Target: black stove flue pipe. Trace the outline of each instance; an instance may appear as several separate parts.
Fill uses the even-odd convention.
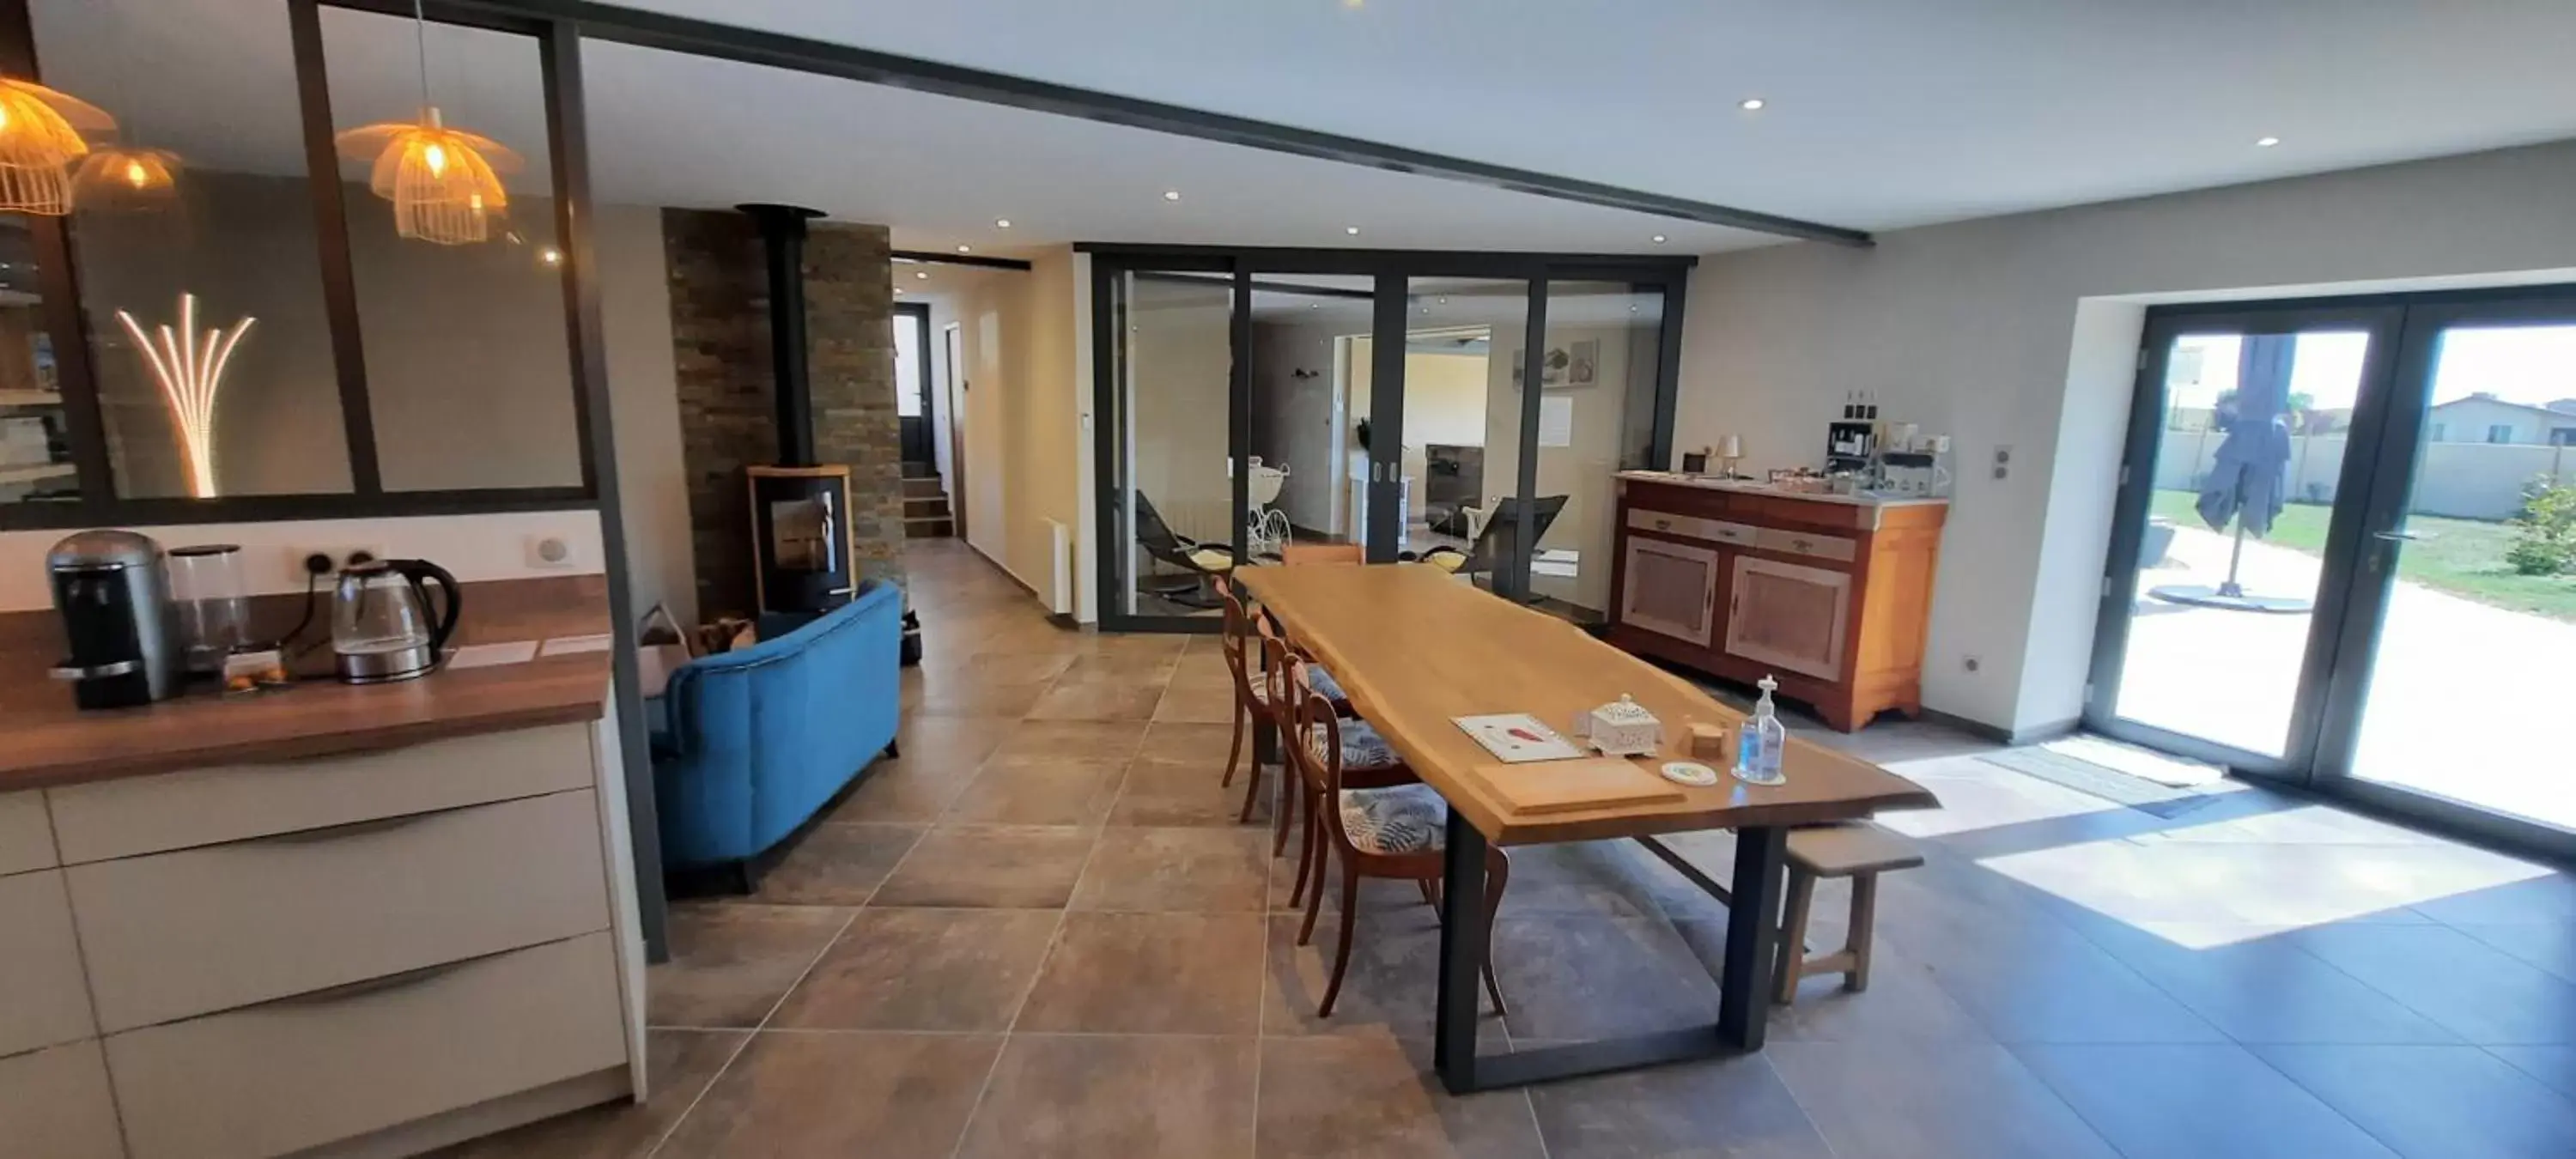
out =
[[[822,216],[819,210],[780,204],[752,203],[735,207],[755,220],[763,239],[769,299],[779,466],[806,467],[818,465],[810,396],[802,258],[808,220]]]

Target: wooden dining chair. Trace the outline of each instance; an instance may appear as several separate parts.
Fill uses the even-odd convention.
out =
[[[1227,606],[1220,647],[1235,683],[1234,738],[1220,787],[1230,785],[1237,761],[1245,751],[1248,731],[1251,756],[1247,766],[1247,787],[1237,821],[1248,824],[1260,800],[1262,736],[1283,737],[1287,731],[1290,692],[1284,665],[1288,657],[1304,658],[1282,634],[1275,620],[1251,606],[1239,581],[1229,581],[1219,588]],[[1284,757],[1277,787],[1278,805],[1273,857],[1283,853],[1297,800],[1288,787],[1294,779]],[[1325,670],[1309,664],[1309,681],[1341,714],[1350,712],[1350,702]]]
[[[1418,781],[1371,725],[1337,715],[1327,697],[1304,686],[1304,664],[1291,656],[1286,667],[1302,692],[1290,712],[1289,761],[1307,783],[1321,788],[1313,796],[1308,833],[1341,863],[1340,926],[1334,962],[1317,1015],[1329,1018],[1344,982],[1353,943],[1361,878],[1411,879],[1430,901],[1442,874],[1448,805],[1435,791]],[[1501,847],[1489,847],[1486,854],[1488,943],[1481,977],[1498,1015],[1507,1012],[1493,969],[1490,934],[1509,875],[1508,859]],[[1309,943],[1318,917],[1328,859],[1317,856],[1310,885],[1298,945]]]
[[[1288,565],[1324,564],[1339,565],[1356,565],[1365,563],[1365,548],[1358,544],[1326,543],[1289,543],[1282,548],[1282,563]]]

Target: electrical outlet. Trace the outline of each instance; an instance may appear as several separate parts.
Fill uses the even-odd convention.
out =
[[[334,571],[364,560],[389,558],[387,550],[382,544],[339,544],[303,546],[287,549],[290,575],[304,575],[306,562],[309,557],[317,555],[326,557]]]

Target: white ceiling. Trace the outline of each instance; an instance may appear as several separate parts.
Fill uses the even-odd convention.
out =
[[[1875,230],[2576,136],[2576,4],[2555,0],[1848,0],[1800,3],[1688,0],[1434,2],[1430,0],[974,0],[629,0],[641,7],[824,39],[1779,214]],[[1756,115],[1735,107],[1747,95],[1770,102]]]
[[[1873,230],[2576,136],[2576,2],[2556,0],[1856,0],[1798,4],[1413,0],[626,0],[641,7],[844,42],[1744,208]],[[899,246],[987,251],[1077,240],[1705,253],[1772,240],[1733,230],[776,70],[595,42],[586,51],[596,189],[602,200],[687,205],[786,200],[896,227]],[[123,115],[148,138],[212,165],[290,172],[300,163],[280,0],[35,0],[47,77]],[[542,158],[532,46],[449,28],[431,39],[431,72],[452,118]],[[345,125],[407,111],[415,83],[399,22],[331,12],[334,102]],[[1754,115],[1734,107],[1749,94],[1771,102]]]

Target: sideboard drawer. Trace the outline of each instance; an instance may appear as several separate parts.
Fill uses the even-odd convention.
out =
[[[58,864],[51,827],[41,791],[28,791],[0,794],[0,876],[51,867]]]
[[[589,725],[566,724],[454,738],[389,751],[261,765],[229,766],[49,789],[54,829],[67,864],[160,852],[586,787],[593,783]]]
[[[97,1036],[62,871],[50,870],[0,878],[0,1056]]]
[[[99,1042],[88,1040],[12,1057],[0,1057],[0,1159],[120,1159],[125,1153],[119,1138],[117,1115]]]
[[[1740,546],[1751,546],[1756,542],[1757,529],[1749,525],[1701,517],[1676,514],[1642,508],[1630,508],[1627,517],[1628,528],[1705,541],[1730,543]]]
[[[111,1036],[105,1046],[129,1145],[135,1159],[226,1159],[281,1155],[626,1064],[612,935],[600,933],[213,1016]]]
[[[1850,538],[1813,532],[1762,528],[1755,546],[1765,550],[1848,563],[1857,557],[1857,542]]]
[[[417,814],[158,855],[79,865],[66,870],[102,1026],[112,1033],[540,943],[608,928],[608,893],[594,792],[581,790],[428,814]]]

